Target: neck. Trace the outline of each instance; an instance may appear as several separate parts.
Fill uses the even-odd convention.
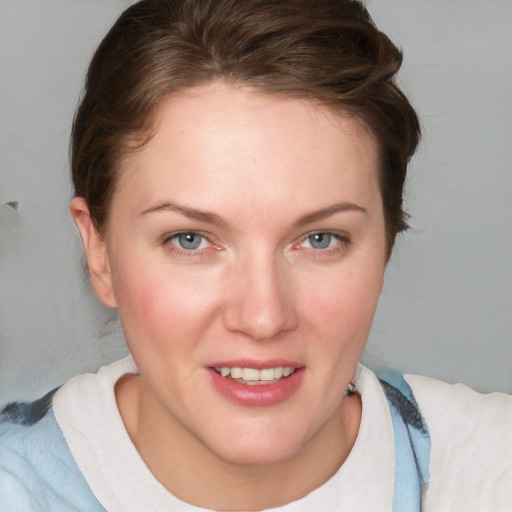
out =
[[[116,384],[116,395],[121,416],[132,441],[157,480],[174,495],[184,501],[200,507],[218,510],[259,510],[281,506],[301,498],[324,483],[336,473],[350,453],[358,432],[361,415],[361,402],[358,394],[345,398],[333,416],[290,458],[267,465],[245,465],[233,464],[218,457],[180,423],[169,414],[140,378],[127,375]]]

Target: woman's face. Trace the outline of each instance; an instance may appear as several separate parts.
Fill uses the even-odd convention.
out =
[[[283,99],[221,84],[209,84],[167,99],[157,111],[156,133],[144,149],[126,159],[114,198],[105,245],[107,291],[99,293],[108,305],[117,306],[130,350],[150,393],[162,404],[168,417],[222,459],[237,463],[268,463],[284,460],[301,451],[314,435],[319,436],[341,415],[343,393],[353,376],[365,344],[382,285],[386,251],[383,210],[378,181],[377,146],[372,136],[352,117],[336,114],[307,100]]]

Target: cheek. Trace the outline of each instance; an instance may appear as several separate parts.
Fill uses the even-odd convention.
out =
[[[134,275],[128,278],[124,277],[114,280],[114,288],[116,296],[119,315],[130,350],[141,338],[147,346],[150,340],[163,334],[167,325],[175,323],[170,314],[164,319],[160,310],[162,306],[160,297],[161,291],[153,286],[144,275]],[[169,307],[169,313],[175,310]]]
[[[307,299],[307,308],[316,316],[323,316],[325,323],[337,322],[357,325],[363,320],[372,318],[382,287],[382,272],[371,272],[359,273],[352,271],[347,271],[331,276],[323,282],[317,282],[315,287],[310,287],[303,292]]]
[[[311,287],[304,294],[307,298],[304,302],[303,316],[316,332],[316,343],[323,345],[323,354],[334,362],[343,359],[359,358],[367,339],[382,286],[382,277],[383,271],[368,270],[364,272],[347,271],[339,273],[321,283],[317,283],[312,292]]]
[[[154,270],[148,271],[124,261],[123,265],[115,275],[114,286],[119,314],[130,350],[137,343],[143,343],[145,348],[153,346],[163,349],[167,348],[173,350],[181,342],[194,343],[194,332],[202,328],[211,316],[216,307],[216,294],[212,293],[215,288],[210,281],[209,286],[204,283],[204,276],[198,276],[188,271],[172,272],[163,267],[147,265]]]

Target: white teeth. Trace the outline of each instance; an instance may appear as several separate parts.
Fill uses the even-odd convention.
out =
[[[231,377],[234,379],[238,379],[242,378],[243,372],[242,373],[242,368],[238,367],[234,367],[230,369]]]
[[[271,368],[267,368],[269,369],[263,369],[258,372],[259,374],[259,380],[266,381],[271,381],[275,379],[275,369]],[[253,379],[251,380],[255,380],[257,379]]]
[[[283,367],[267,368],[259,370],[254,368],[228,367],[216,368],[216,371],[223,377],[230,377],[237,380],[242,380],[246,382],[271,381],[279,380],[283,377],[287,377],[294,373],[295,369],[292,367]]]
[[[259,370],[250,368],[243,368],[242,371],[242,379],[246,381],[255,381],[259,380],[259,374],[260,374]]]

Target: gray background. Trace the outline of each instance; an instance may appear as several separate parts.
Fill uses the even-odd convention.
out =
[[[424,132],[422,145],[412,164],[407,189],[407,203],[413,229],[399,241],[387,272],[386,283],[364,361],[371,366],[389,365],[403,371],[425,374],[452,382],[461,381],[481,391],[512,391],[512,30],[512,2],[507,0],[367,0],[368,7],[379,27],[406,51],[400,82],[421,115]],[[71,193],[68,175],[68,133],[90,54],[120,11],[130,3],[122,0],[0,0],[0,404],[9,399],[33,399],[78,372],[90,371],[127,353],[113,312],[103,308],[93,296],[81,269],[82,255],[79,239],[67,209]],[[18,201],[17,209],[7,205]]]

